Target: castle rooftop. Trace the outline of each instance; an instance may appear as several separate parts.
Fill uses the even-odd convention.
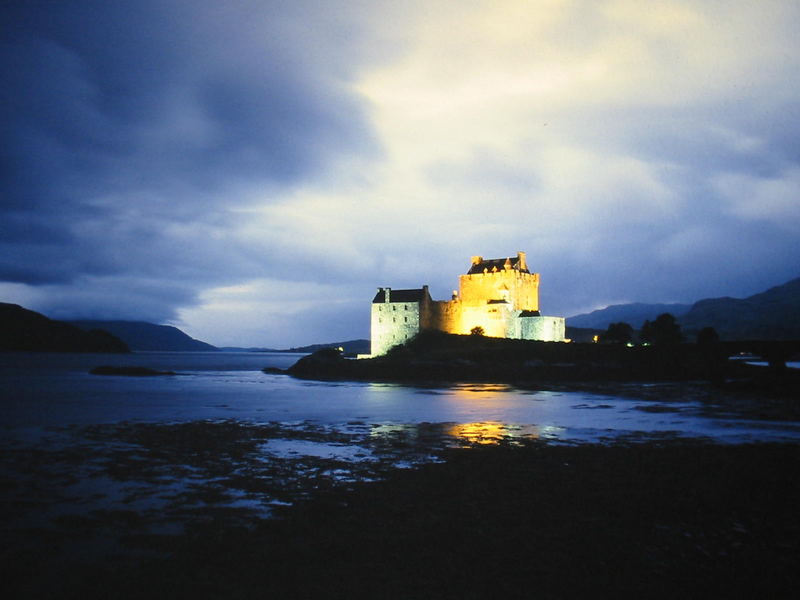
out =
[[[480,274],[487,272],[509,270],[513,269],[525,273],[529,273],[526,262],[526,257],[524,252],[518,252],[517,256],[504,258],[486,259],[480,256],[472,256],[472,263],[467,275]]]
[[[373,303],[396,302],[422,302],[427,297],[429,297],[428,286],[417,289],[404,289],[378,288],[378,291],[372,301]]]

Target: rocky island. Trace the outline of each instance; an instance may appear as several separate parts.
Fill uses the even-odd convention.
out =
[[[634,383],[659,382],[692,382],[714,386],[733,392],[751,392],[790,400],[800,394],[800,372],[786,368],[785,361],[800,350],[800,342],[723,342],[628,346],[624,344],[561,343],[495,338],[473,335],[456,335],[425,331],[404,344],[396,346],[384,355],[356,360],[346,358],[336,348],[325,348],[302,358],[285,371],[269,367],[265,372],[287,374],[301,379],[439,383],[472,381],[508,383],[524,387],[578,387],[583,389]],[[755,366],[744,361],[729,359],[745,350],[767,357],[772,366]]]
[[[473,335],[456,335],[437,332],[422,332],[407,343],[396,346],[384,355],[358,360],[348,360],[334,348],[326,348],[302,358],[286,371],[290,374],[302,378],[367,380],[494,381],[512,382],[531,381],[553,381],[685,379],[709,376],[723,367],[727,357],[717,347],[701,348],[694,344],[681,345],[679,349],[668,347],[557,343],[495,338]]]

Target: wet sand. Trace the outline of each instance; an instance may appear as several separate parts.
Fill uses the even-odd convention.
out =
[[[313,425],[244,425],[233,422],[199,422],[179,424],[123,424],[54,431],[50,446],[9,448],[0,485],[4,497],[3,597],[100,598],[184,597],[203,598],[372,598],[697,597],[790,597],[800,583],[799,444],[724,445],[662,436],[635,436],[608,444],[557,445],[536,439],[494,437],[490,431],[454,445],[445,425],[426,425],[359,440]],[[256,449],[280,439],[354,447],[370,461],[286,454],[265,459]],[[98,484],[93,501],[78,510],[58,510],[87,502],[86,482]],[[397,470],[397,463],[412,464],[433,455],[442,460]]]

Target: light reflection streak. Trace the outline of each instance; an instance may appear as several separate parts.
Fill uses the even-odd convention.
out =
[[[499,394],[515,391],[515,388],[507,384],[485,383],[475,383],[473,384],[462,384],[451,387],[448,391],[450,395],[462,400],[489,399],[493,399]]]
[[[483,445],[498,444],[504,442],[518,442],[524,439],[532,439],[553,437],[552,427],[541,428],[536,425],[528,425],[495,421],[477,421],[464,423],[453,423],[389,424],[374,425],[370,432],[370,437],[377,440],[405,440],[405,442],[436,444],[437,439],[447,445],[454,442],[458,445]]]
[[[504,441],[539,438],[541,434],[539,427],[535,425],[523,425],[511,424],[495,421],[482,421],[484,422],[462,423],[454,425],[446,432],[450,435],[473,444],[487,445],[500,443]]]

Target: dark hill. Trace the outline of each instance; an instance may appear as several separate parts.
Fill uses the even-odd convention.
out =
[[[0,303],[0,351],[80,352],[130,352],[128,346],[121,340],[106,331],[95,328],[82,329],[64,322],[52,320],[39,313],[14,304]]]
[[[288,373],[299,378],[383,381],[477,381],[528,383],[582,381],[646,381],[703,379],[715,376],[728,357],[715,348],[706,348],[693,344],[629,347],[618,345],[546,342],[467,335],[454,335],[426,330],[405,344],[393,348],[385,355],[359,360],[346,359],[334,348],[325,348],[302,358],[288,369]]]
[[[294,347],[286,349],[280,349],[261,347],[223,347],[219,349],[225,351],[248,352],[267,352],[272,353],[276,352],[295,353],[312,353],[325,348],[341,348],[344,354],[348,356],[353,356],[359,354],[370,354],[370,339],[357,339],[347,341],[316,344],[299,347]]]
[[[371,349],[370,346],[370,340],[364,339],[353,340],[323,344],[317,344],[285,350],[287,352],[310,353],[326,348],[334,347],[335,348],[341,347],[345,355],[365,354],[369,354]]]
[[[613,322],[627,322],[636,329],[640,328],[645,320],[653,321],[659,314],[669,313],[677,317],[688,339],[705,327],[713,327],[723,340],[787,340],[800,339],[800,277],[784,284],[743,299],[727,297],[703,299],[692,305],[678,304],[651,304],[637,303],[614,305],[585,314],[567,317],[567,325],[571,328],[586,328],[605,329]]]
[[[723,340],[766,339],[781,340],[800,339],[800,277],[779,286],[774,287],[764,292],[742,299],[728,297],[700,300],[685,314],[679,320],[685,332],[697,331],[707,326],[714,327]]]
[[[124,341],[133,351],[218,351],[216,347],[201,341],[194,339],[175,327],[136,321],[117,321],[79,320],[69,322],[84,330],[100,328],[110,332]]]
[[[659,314],[669,313],[677,317],[689,311],[691,304],[658,304],[632,303],[626,304],[613,305],[585,314],[581,314],[567,318],[567,325],[576,328],[588,328],[605,330],[611,323],[626,322],[636,329],[640,328],[645,320],[654,321]]]
[[[593,342],[595,337],[596,336],[604,333],[605,329],[586,328],[582,328],[570,326],[566,326],[566,338],[573,342],[582,343],[586,343]]]

